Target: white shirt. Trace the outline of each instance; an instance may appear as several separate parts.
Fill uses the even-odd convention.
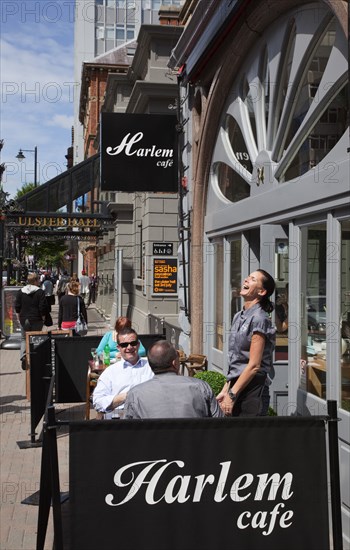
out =
[[[139,361],[134,365],[122,359],[116,363],[111,365],[105,369],[99,378],[93,393],[93,407],[99,412],[112,412],[111,405],[115,396],[121,393],[127,392],[133,387],[143,382],[145,382],[153,378],[154,374],[150,367],[146,358],[139,358]],[[117,409],[123,409],[125,404],[121,404]]]
[[[89,290],[89,284],[90,280],[88,276],[84,275],[82,275],[79,280],[80,284],[80,293],[82,294],[86,294]]]

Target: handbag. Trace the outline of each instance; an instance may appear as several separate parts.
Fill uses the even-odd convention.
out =
[[[77,335],[82,336],[86,335],[88,331],[88,326],[83,316],[81,315],[80,310],[80,301],[79,297],[77,297],[78,303],[77,309],[78,317],[75,325],[73,329]]]

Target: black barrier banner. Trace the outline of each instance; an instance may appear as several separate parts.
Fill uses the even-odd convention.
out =
[[[247,550],[294,550],[298,548],[312,550],[329,550],[325,425],[320,418],[287,418],[132,421],[122,420],[80,422],[70,424],[70,471],[71,547],[87,550],[118,548],[125,550],[210,550],[219,548]]]
[[[51,342],[50,337],[47,333],[39,336],[29,336],[30,366],[30,380],[31,414],[31,432],[33,435],[37,426],[44,414],[52,372],[51,361]]]
[[[138,191],[145,192],[167,192],[174,193],[178,191],[177,180],[177,133],[176,128],[177,120],[175,115],[102,113],[101,118],[101,190],[132,192]]]
[[[63,340],[57,340],[55,348],[55,360],[56,384],[55,401],[58,403],[73,403],[84,402],[86,399],[87,375],[89,366],[88,361],[92,358],[91,349],[97,347],[101,339],[99,335],[93,335],[82,337],[76,336]]]

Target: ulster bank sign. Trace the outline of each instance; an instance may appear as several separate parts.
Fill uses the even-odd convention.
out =
[[[101,191],[146,192],[177,192],[177,146],[176,117],[172,115],[158,115],[101,113]]]

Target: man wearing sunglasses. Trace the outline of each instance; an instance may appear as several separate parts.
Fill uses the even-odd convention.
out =
[[[117,338],[118,348],[122,357],[121,360],[105,369],[99,378],[97,385],[93,393],[93,406],[98,412],[103,413],[105,418],[119,418],[122,414],[126,397],[129,390],[133,387],[143,382],[150,380],[154,375],[145,357],[140,358],[138,352],[140,344],[137,334],[132,328],[126,328],[119,331]]]

